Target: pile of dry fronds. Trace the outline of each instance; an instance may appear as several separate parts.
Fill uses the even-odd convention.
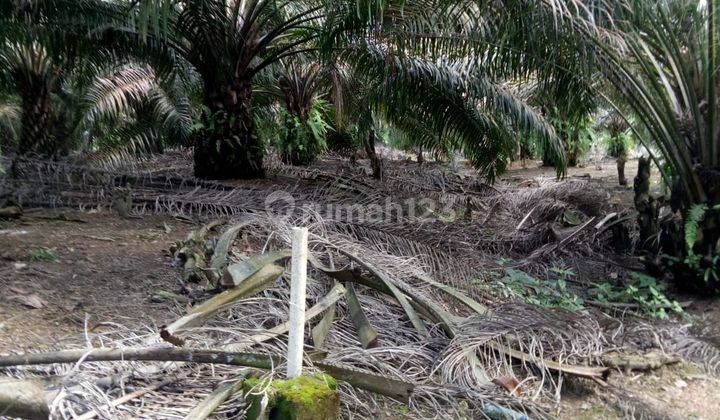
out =
[[[23,205],[99,207],[126,206],[125,211],[140,215],[148,211],[224,220],[194,232],[173,250],[183,266],[184,291],[196,305],[183,315],[183,305],[177,305],[178,321],[159,330],[135,331],[118,326],[110,332],[87,331],[83,340],[58,343],[58,348],[181,348],[257,352],[271,364],[264,375],[281,375],[289,297],[289,282],[285,264],[292,226],[307,226],[311,233],[308,296],[307,344],[324,352],[321,361],[313,351],[307,351],[307,368],[329,371],[345,381],[341,387],[343,415],[370,417],[396,402],[391,397],[377,398],[377,394],[396,397],[409,390],[407,405],[416,417],[479,417],[522,412],[534,418],[548,416],[557,404],[562,380],[569,375],[602,382],[606,369],[601,366],[601,356],[607,346],[641,348],[648,343],[618,343],[629,332],[622,319],[610,324],[599,312],[541,308],[499,298],[484,286],[497,279],[499,257],[515,259],[514,267],[539,274],[551,267],[606,266],[605,247],[613,219],[603,216],[603,192],[584,181],[546,182],[535,188],[490,189],[473,177],[460,176],[438,167],[418,172],[401,166],[388,170],[386,183],[367,180],[357,169],[340,164],[333,168],[274,167],[272,179],[234,186],[145,172],[116,173],[75,164],[29,160],[14,162],[13,177],[0,178],[0,189],[12,190]],[[46,384],[56,391],[51,408],[54,416],[68,418],[91,409],[105,417],[183,417],[216,388],[237,378],[244,369],[235,366],[137,361],[131,362],[81,362],[44,368],[19,367],[6,370],[17,377],[61,378],[61,382]],[[237,395],[222,404],[214,413],[241,416],[245,404]],[[154,383],[144,397],[114,407],[114,398]],[[268,205],[268,196],[280,194],[282,199]],[[222,233],[214,237],[210,229],[223,225]],[[227,290],[206,300],[217,289]]]

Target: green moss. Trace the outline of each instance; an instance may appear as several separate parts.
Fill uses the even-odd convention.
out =
[[[307,420],[329,420],[337,418],[339,397],[336,391],[337,383],[331,376],[324,374],[319,374],[311,377],[303,376],[290,380],[274,380],[269,385],[266,379],[250,378],[244,381],[243,387],[249,407],[246,418],[251,419],[260,418],[261,410],[262,395],[251,395],[250,391],[256,392],[265,388],[268,402],[263,418],[274,419]]]

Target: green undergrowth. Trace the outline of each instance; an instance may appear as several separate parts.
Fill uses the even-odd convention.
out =
[[[554,267],[549,270],[547,278],[539,278],[522,270],[506,267],[496,276],[496,280],[489,283],[488,287],[495,296],[521,301],[525,303],[548,308],[560,308],[576,312],[585,311],[590,305],[606,310],[631,310],[645,316],[660,319],[667,319],[672,314],[684,315],[683,309],[678,302],[667,297],[665,285],[659,283],[655,278],[632,271],[627,279],[619,280],[617,273],[612,273],[607,281],[599,283],[583,283],[575,281],[576,273],[570,269]],[[503,259],[498,261],[499,266],[505,266],[510,260]],[[571,287],[570,282],[577,283]]]
[[[591,290],[598,302],[609,304],[616,303],[637,305],[637,311],[643,314],[654,318],[663,319],[669,318],[669,313],[683,314],[683,310],[681,306],[677,301],[669,299],[665,294],[666,286],[657,282],[655,278],[639,273],[634,272],[630,274],[630,279],[620,286],[607,282],[598,284],[596,288]]]
[[[583,300],[568,288],[567,276],[575,274],[569,271],[557,273],[557,278],[543,280],[521,270],[510,268],[505,268],[503,277],[490,285],[493,292],[502,297],[520,300],[526,303],[542,307],[553,308],[561,308],[573,311],[580,311],[585,309]]]
[[[52,252],[46,249],[40,248],[35,248],[28,251],[28,256],[30,261],[36,262],[40,261],[59,262],[59,258]]]

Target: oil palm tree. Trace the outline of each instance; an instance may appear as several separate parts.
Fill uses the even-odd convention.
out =
[[[84,29],[60,33],[64,44],[74,45],[78,38],[92,40],[105,51],[139,60],[172,62],[172,57],[190,65],[202,80],[202,115],[194,136],[196,175],[214,178],[263,176],[262,147],[252,114],[253,94],[258,74],[282,60],[309,50],[318,50],[347,66],[365,86],[347,97],[359,98],[355,119],[363,128],[366,148],[371,152],[374,135],[370,122],[379,117],[417,134],[424,147],[433,148],[436,142],[451,143],[465,152],[482,173],[493,179],[504,167],[512,137],[524,129],[536,132],[551,145],[557,145],[556,136],[533,109],[501,87],[507,77],[558,78],[554,68],[531,56],[523,56],[516,51],[543,48],[544,53],[555,51],[543,43],[557,43],[556,31],[543,38],[526,35],[522,27],[532,28],[532,21],[509,26],[508,22],[526,12],[521,8],[507,9],[495,2],[432,0],[403,1],[345,0],[341,1],[207,0],[141,0],[129,2],[110,2],[98,0],[38,0],[32,3],[32,16],[59,28],[80,20]],[[402,117],[408,112],[417,117],[415,125]],[[490,40],[513,46],[509,49]]]
[[[106,49],[98,47],[96,36],[91,34],[95,28],[93,21],[113,22],[122,17],[119,6],[108,2],[88,1],[49,0],[45,1],[0,1],[0,94],[10,95],[19,98],[21,121],[20,133],[16,146],[19,153],[36,153],[47,156],[66,154],[70,148],[63,130],[56,130],[65,123],[57,119],[63,114],[55,109],[56,99],[62,96],[66,79],[71,73],[77,76],[82,70],[90,68],[82,63],[103,63],[120,57],[111,57]]]
[[[375,79],[370,85],[379,89],[370,95],[377,100],[382,94],[397,107],[397,113],[387,112],[386,117],[400,121],[401,102],[414,102],[414,111],[433,116],[435,137],[441,136],[467,140],[462,146],[482,171],[492,178],[504,167],[507,127],[540,130],[544,139],[555,139],[554,135],[532,109],[502,90],[488,75],[492,67],[484,64],[488,57],[488,45],[474,38],[475,30],[482,26],[501,27],[505,24],[494,17],[504,13],[502,7],[480,7],[473,1],[428,0],[406,1],[352,0],[331,1],[321,0],[289,1],[260,0],[232,1],[209,0],[159,1],[140,0],[132,3],[131,11],[135,17],[135,35],[175,53],[192,65],[202,78],[204,85],[202,127],[195,135],[195,174],[202,177],[226,178],[230,177],[249,178],[263,176],[262,158],[263,150],[252,116],[253,91],[257,84],[257,76],[282,60],[307,51],[321,51],[323,58],[359,69],[366,68]],[[371,100],[356,117],[360,121],[367,121],[370,110],[376,115],[390,109],[379,104],[384,101]],[[431,103],[434,95],[444,98],[443,105]],[[464,78],[477,79],[465,87]],[[426,87],[432,95],[417,94]],[[431,87],[430,78],[440,76]],[[474,102],[464,102],[469,94]],[[491,13],[489,18],[480,15],[485,12]],[[448,115],[457,111],[462,117]]]
[[[616,158],[619,185],[623,186],[627,184],[627,180],[625,176],[625,166],[627,159],[627,133],[630,128],[629,124],[624,117],[616,112],[610,112],[605,118],[600,120],[600,126],[606,130],[609,137],[608,142],[608,151],[609,155]]]
[[[201,125],[194,135],[194,169],[196,176],[204,178],[255,178],[264,176],[263,160],[264,146],[258,135],[252,112],[254,80],[259,73],[282,60],[309,48],[309,43],[318,37],[319,22],[323,16],[322,4],[318,2],[261,0],[233,1],[208,0],[156,1],[141,0],[132,3],[130,10],[135,19],[134,34],[150,44],[179,56],[193,67],[200,76],[203,84]],[[116,28],[118,36],[124,36],[124,28]]]
[[[604,95],[623,115],[639,141],[655,152],[652,157],[671,190],[672,209],[681,214],[686,223],[665,223],[660,237],[643,238],[645,242],[653,241],[654,245],[644,247],[657,253],[670,255],[671,268],[680,284],[692,284],[707,288],[705,280],[712,279],[718,285],[718,255],[720,251],[720,212],[716,211],[720,198],[720,123],[717,97],[720,79],[718,73],[719,33],[717,0],[702,1],[672,0],[654,3],[637,0],[624,0],[620,2],[588,2],[572,0],[583,12],[580,16],[567,8],[555,11],[566,26],[568,32],[587,42],[597,57],[597,70],[615,90]],[[638,201],[641,220],[652,224],[658,213],[644,188],[638,192],[647,198]]]
[[[172,77],[158,78],[152,68],[135,63],[117,64],[111,61],[99,65],[89,60],[75,59],[72,68],[64,68],[52,59],[44,46],[37,41],[26,45],[19,43],[8,43],[0,51],[0,56],[6,65],[0,74],[8,83],[3,84],[4,100],[0,101],[0,129],[5,135],[4,149],[21,155],[35,154],[47,157],[58,157],[76,150],[92,151],[100,162],[112,160],[117,162],[128,156],[155,150],[168,139],[178,145],[187,139],[192,121],[192,110],[185,90]]]

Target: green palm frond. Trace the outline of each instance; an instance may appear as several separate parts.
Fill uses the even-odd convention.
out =
[[[158,129],[174,140],[174,144],[183,144],[187,142],[195,114],[185,87],[178,78],[159,79],[151,67],[129,63],[118,70],[112,71],[107,75],[99,76],[91,83],[83,97],[79,112],[80,120],[75,129],[80,132],[100,123],[115,125],[124,123],[130,120],[154,121]]]
[[[353,65],[354,72],[369,80],[383,81],[369,94],[372,107],[390,121],[396,121],[401,124],[406,115],[412,115],[429,127],[435,135],[420,138],[429,143],[422,145],[431,148],[432,139],[448,139],[466,154],[480,172],[489,179],[493,179],[505,169],[507,159],[512,152],[518,132],[531,131],[547,142],[561,159],[565,156],[562,144],[552,129],[536,111],[506,89],[484,77],[481,72],[468,69],[464,62],[448,60],[433,62],[419,58],[401,57],[390,53],[379,46],[366,45],[355,48],[344,58]]]
[[[187,91],[176,82],[166,86],[162,83],[155,87],[149,94],[147,100],[153,111],[153,118],[160,123],[163,130],[169,137],[175,139],[172,143],[183,144],[188,144],[191,130],[196,114],[190,99],[187,95]]]
[[[162,134],[151,124],[143,121],[120,125],[105,133],[96,140],[95,145],[96,150],[87,158],[92,164],[108,168],[119,168],[125,166],[128,162],[132,162],[163,150],[165,146]]]
[[[152,91],[157,87],[154,72],[149,67],[129,65],[110,75],[97,78],[89,89],[84,98],[81,126],[87,126],[96,121],[103,119],[115,121],[127,116],[134,105],[147,99]]]
[[[626,120],[637,121],[632,132],[649,134],[638,139],[649,147],[657,149],[664,163],[679,182],[683,200],[686,206],[706,201],[708,192],[698,176],[697,166],[716,168],[720,163],[720,135],[717,118],[718,113],[716,97],[718,86],[717,62],[718,34],[714,0],[702,4],[681,0],[673,0],[656,4],[637,0],[624,0],[620,2],[603,2],[593,3],[595,10],[603,10],[615,19],[596,22],[571,10],[558,11],[558,16],[571,32],[583,39],[591,46],[600,72],[615,90],[626,107]],[[578,5],[584,2],[574,0]]]

